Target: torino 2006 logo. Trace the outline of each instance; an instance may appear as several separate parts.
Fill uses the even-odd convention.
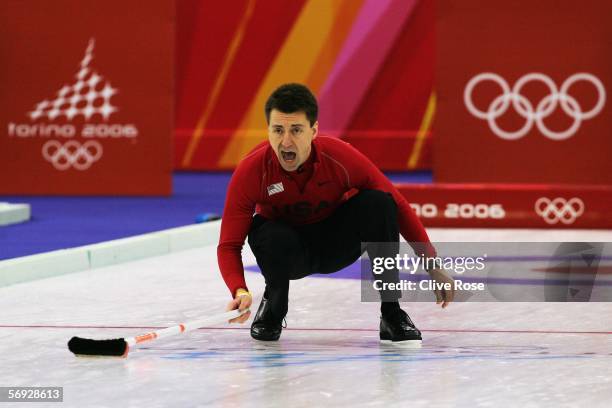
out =
[[[134,124],[109,123],[109,118],[120,109],[110,101],[119,91],[92,67],[95,41],[91,39],[86,49],[73,83],[63,85],[52,99],[45,99],[35,105],[34,109],[27,113],[32,123],[8,123],[8,137],[20,139],[35,138],[51,139],[44,142],[41,151],[44,159],[56,169],[62,171],[73,169],[81,171],[88,169],[103,156],[103,147],[99,139],[137,138],[138,130]],[[83,124],[75,125],[70,122],[82,119]],[[83,141],[73,140],[76,136],[87,140]],[[66,141],[57,139],[72,139]]]
[[[592,118],[599,114],[605,105],[606,95],[605,89],[601,81],[593,75],[588,73],[577,73],[567,78],[559,89],[551,78],[541,73],[529,73],[519,78],[512,88],[502,77],[497,74],[488,72],[476,75],[467,84],[464,91],[464,101],[469,112],[476,117],[487,121],[492,132],[502,139],[511,140],[519,139],[526,135],[532,128],[534,124],[545,137],[554,140],[562,140],[572,137],[578,130],[582,122]],[[501,93],[483,110],[477,108],[473,101],[473,94],[477,85],[490,80],[501,88]],[[580,102],[570,93],[570,87],[579,81],[583,81],[592,85],[597,93],[597,101],[591,109],[585,111]],[[548,128],[544,122],[559,106],[572,120],[572,124],[564,131],[554,131]],[[496,121],[511,107],[525,120],[525,124],[519,129],[515,131],[509,131],[502,129]],[[548,88],[549,94],[535,104],[521,94],[521,90],[528,82],[541,82]]]

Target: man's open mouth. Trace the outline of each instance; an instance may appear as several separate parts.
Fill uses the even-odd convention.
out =
[[[281,153],[280,151],[283,160],[289,162],[295,160],[296,156],[296,154],[295,152],[283,151],[281,149]]]

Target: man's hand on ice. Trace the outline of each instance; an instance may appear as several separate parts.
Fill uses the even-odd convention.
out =
[[[446,308],[451,301],[452,303],[454,296],[454,279],[443,269],[436,269],[438,268],[428,271],[430,276],[434,280],[439,284],[449,284],[451,289],[435,289],[434,291],[436,298],[436,304],[441,304],[441,308]]]
[[[243,289],[237,289],[236,295],[234,299],[228,303],[226,310],[228,311],[238,309],[241,311],[249,309],[252,303],[252,295],[247,291]],[[248,320],[252,312],[248,311],[247,312],[236,318],[230,320],[229,323],[243,323]]]

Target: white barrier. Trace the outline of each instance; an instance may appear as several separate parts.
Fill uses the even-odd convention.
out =
[[[140,259],[216,244],[219,236],[221,220],[206,223],[186,226],[84,246],[22,257],[0,261],[0,287],[50,277],[57,276]]]
[[[13,204],[6,202],[0,202],[0,226],[13,224],[23,222],[29,220],[31,216],[31,209],[29,204]]]

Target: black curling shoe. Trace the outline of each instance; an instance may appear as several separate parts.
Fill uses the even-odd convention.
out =
[[[253,321],[250,332],[253,339],[264,341],[277,341],[280,337],[282,330],[282,321],[277,321],[271,318],[271,314],[270,305],[267,298],[263,297]]]
[[[381,343],[416,345],[420,345],[422,340],[421,333],[415,326],[406,312],[399,308],[389,313],[383,314],[380,321],[380,337]]]

